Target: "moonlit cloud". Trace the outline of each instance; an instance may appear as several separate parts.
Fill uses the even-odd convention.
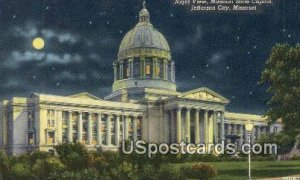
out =
[[[172,47],[173,47],[173,49],[171,49],[177,53],[184,53],[187,49],[200,43],[204,35],[204,30],[201,25],[197,25],[195,29],[192,33],[193,34],[186,34],[186,36],[179,39],[179,38],[175,41]]]
[[[78,43],[81,39],[79,35],[73,34],[71,32],[57,31],[50,29],[38,29],[37,26],[32,23],[28,23],[24,26],[15,26],[11,28],[11,32],[13,36],[17,37],[21,37],[31,39],[37,36],[41,36],[45,39],[48,40],[53,39],[60,43],[69,43],[73,44]]]
[[[13,51],[8,57],[6,61],[5,66],[9,68],[15,69],[19,68],[21,64],[31,62],[37,62],[41,65],[61,64],[78,63],[82,62],[82,57],[78,54],[73,54],[65,53],[61,55],[53,53],[51,53],[45,54],[44,52],[30,51],[21,52],[19,51]]]
[[[230,54],[231,56],[231,52],[229,51],[221,51],[219,52],[213,53],[209,58],[207,61],[209,64],[215,65],[220,63],[224,64],[224,60],[226,60],[226,59]]]
[[[37,28],[31,23],[29,23],[24,26],[15,26],[11,28],[11,32],[13,36],[17,37],[32,38],[36,36],[37,36],[38,32]]]
[[[58,41],[60,43],[69,43],[73,44],[77,43],[81,40],[79,36],[75,34],[73,34],[69,32],[60,32],[49,29],[42,29],[41,32],[42,36],[46,38],[47,39],[54,39]]]
[[[87,76],[86,75],[81,73],[81,74],[71,72],[67,71],[62,71],[64,72],[60,72],[55,74],[54,75],[53,79],[56,81],[76,81],[80,80],[83,81],[87,79]]]
[[[50,53],[46,55],[45,62],[47,64],[63,64],[76,63],[80,63],[82,61],[82,57],[78,54],[73,54],[65,53],[61,55],[59,55],[52,53]]]

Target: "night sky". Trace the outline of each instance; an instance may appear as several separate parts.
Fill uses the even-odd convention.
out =
[[[100,97],[110,94],[113,81],[113,74],[112,63],[116,58],[120,42],[127,31],[134,27],[138,20],[138,13],[142,6],[142,0],[25,0],[14,0],[8,1],[0,0],[0,99],[6,99],[16,96],[26,97],[35,92],[62,95],[68,95],[85,91]],[[265,7],[262,11],[255,13],[195,13],[186,8],[173,5],[172,1],[164,0],[148,0],[147,5],[153,26],[164,34],[170,45],[172,53],[172,57],[176,64],[176,78],[178,90],[185,91],[204,86],[210,88],[231,100],[227,109],[233,111],[264,114],[266,107],[266,103],[269,97],[265,92],[266,87],[257,84],[271,49],[277,43],[287,43],[294,45],[300,42],[300,3],[295,0],[275,0],[273,5]],[[36,50],[32,47],[32,40],[37,37],[45,38],[45,47],[42,51]]]

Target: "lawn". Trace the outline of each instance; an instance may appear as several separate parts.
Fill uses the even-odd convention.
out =
[[[255,179],[271,177],[280,177],[293,175],[298,174],[300,174],[300,161],[253,161],[252,164],[252,178]],[[218,173],[217,177],[213,178],[213,180],[243,180],[247,179],[248,173],[248,166],[247,162],[209,162],[209,164],[212,164],[217,169]]]

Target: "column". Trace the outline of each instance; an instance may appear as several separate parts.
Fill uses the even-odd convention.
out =
[[[204,142],[206,145],[209,141],[209,135],[208,132],[209,131],[208,127],[209,129],[208,124],[208,110],[204,110],[204,132],[205,130],[204,135]]]
[[[166,80],[167,80],[168,75],[167,72],[168,71],[167,64],[167,60],[163,60],[163,79]]]
[[[241,123],[239,126],[239,130],[240,142],[240,147],[243,143],[243,134],[244,134],[243,130],[243,126]]]
[[[245,124],[243,124],[243,128],[244,136],[243,141],[246,143],[248,143],[248,133],[245,128]]]
[[[68,119],[68,141],[69,143],[73,142],[73,138],[71,137],[73,137],[73,133],[72,120],[72,113],[70,110],[68,113],[69,118]]]
[[[101,115],[102,117],[101,113],[98,113],[97,116],[97,144],[100,145],[102,144],[101,129]]]
[[[251,133],[251,143],[254,143],[256,139],[255,140],[256,127],[255,125]]]
[[[195,116],[195,143],[200,143],[200,124],[199,119],[200,121],[199,116],[199,109],[196,109]]]
[[[152,63],[152,78],[156,78],[157,77],[156,74],[157,60],[156,58],[153,58]]]
[[[170,109],[170,115],[171,125],[170,129],[171,133],[171,143],[177,142],[176,141],[176,129],[175,116],[173,108],[171,111]]]
[[[123,62],[121,61],[119,65],[120,69],[119,67],[119,78],[120,80],[123,79],[123,73],[124,75],[123,66]]]
[[[117,81],[117,68],[116,63],[113,63],[114,77],[114,82]]]
[[[141,78],[145,78],[145,57],[141,57],[140,60],[140,74]]]
[[[186,117],[185,130],[185,134],[186,132],[185,137],[186,139],[184,140],[188,143],[190,143],[190,108],[187,108],[186,111]]]
[[[128,116],[126,116],[124,122],[124,130],[123,128],[124,132],[124,136],[126,137],[124,137],[125,141],[128,140],[129,136],[129,123],[130,117]]]
[[[55,135],[56,141],[54,142],[58,143],[61,143],[62,141],[62,128],[63,130],[62,123],[62,111],[60,110],[61,111],[56,111],[57,119],[56,128],[57,126],[57,134]]]
[[[92,119],[91,115],[92,117],[91,113],[88,113],[88,144],[91,145],[92,143],[93,138],[92,133],[92,122],[93,124]]]
[[[108,146],[111,145],[111,118],[113,118],[112,115],[108,115],[107,117],[106,124],[106,143]]]
[[[172,61],[172,66],[173,72],[172,76],[173,74],[173,82],[177,81],[175,79],[175,73],[176,75],[175,70],[175,62]]]
[[[171,72],[171,76],[170,74],[171,80],[171,82],[174,82],[174,65],[173,67],[174,62],[172,60],[170,64]]]
[[[217,112],[213,112],[213,129],[214,133],[213,131],[214,137],[214,138],[213,142],[216,143],[219,141],[218,138],[218,134],[217,119]]]
[[[78,126],[78,130],[77,134],[78,136],[78,142],[82,142],[82,135],[83,129],[82,116],[82,112],[79,112]]]
[[[133,121],[133,137],[134,143],[137,139],[137,123],[138,117],[136,116],[134,116]]]
[[[115,143],[118,147],[120,143],[120,115],[116,115],[115,128]]]
[[[133,70],[134,71],[133,63],[133,59],[129,59],[129,63],[130,75],[130,76],[128,77],[133,78],[134,74]]]
[[[214,119],[214,114],[212,111],[211,115],[208,111],[208,141],[209,143],[213,143],[214,137],[214,121],[213,123]]]
[[[221,131],[220,136],[220,140],[223,141],[224,141],[225,137],[224,135],[225,133],[224,118],[224,112],[220,112],[221,121],[220,124]]]
[[[176,119],[176,139],[178,143],[181,142],[182,138],[181,129],[181,108],[178,108],[176,114],[177,112]]]

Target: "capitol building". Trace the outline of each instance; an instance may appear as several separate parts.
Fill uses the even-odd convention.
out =
[[[185,92],[176,91],[175,65],[169,45],[164,36],[151,25],[149,13],[145,6],[139,13],[139,21],[134,28],[129,31],[122,40],[117,57],[113,62],[114,82],[112,86],[112,93],[102,99],[86,92],[68,96],[34,93],[29,97],[14,97],[8,100],[1,101],[0,108],[0,147],[9,153],[17,155],[34,150],[49,151],[53,149],[53,144],[79,142],[91,149],[100,147],[106,150],[116,150],[122,140],[137,140],[141,139],[150,142],[158,142],[171,143],[184,141],[188,143],[217,143],[223,140],[228,141],[227,135],[237,135],[241,137],[238,141],[241,145],[246,139],[245,123],[252,122],[255,126],[251,136],[254,141],[263,134],[281,131],[281,124],[268,125],[267,119],[259,115],[228,112],[225,107],[230,103],[228,99],[208,88],[202,87]]]

